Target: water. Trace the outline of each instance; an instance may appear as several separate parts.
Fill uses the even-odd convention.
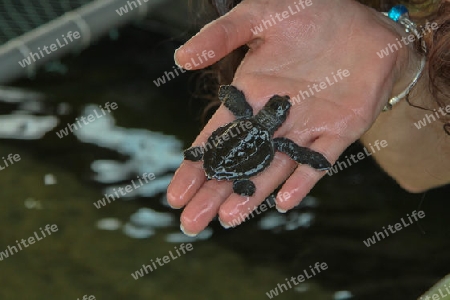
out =
[[[20,154],[20,160],[0,172],[2,208],[0,212],[0,252],[21,239],[26,239],[47,224],[57,224],[57,231],[0,262],[0,299],[77,299],[89,294],[101,299],[268,299],[266,293],[289,278],[302,274],[317,262],[327,264],[328,269],[283,293],[275,299],[404,299],[414,299],[449,272],[448,187],[416,195],[404,192],[368,158],[335,175],[325,177],[298,208],[282,216],[272,210],[260,214],[235,229],[224,230],[215,220],[197,240],[189,240],[179,232],[179,212],[166,207],[163,190],[180,159],[181,148],[189,146],[200,128],[199,113],[203,104],[190,98],[190,75],[185,74],[158,88],[152,82],[173,66],[172,53],[178,44],[137,29],[129,28],[122,31],[118,41],[106,40],[74,57],[69,57],[63,61],[68,73],[41,73],[33,80],[21,80],[0,103],[2,115],[0,119],[1,155]],[[384,227],[398,222],[415,210],[424,210],[426,217],[369,247],[362,242]],[[118,107],[94,122],[60,139],[55,133],[84,115],[108,103],[116,102]],[[154,173],[156,179],[97,209],[93,203],[127,186],[145,173]],[[171,253],[177,258],[136,280],[130,275],[143,266]],[[192,243],[193,250],[177,256],[181,243]],[[347,152],[355,154],[362,149],[355,144]]]

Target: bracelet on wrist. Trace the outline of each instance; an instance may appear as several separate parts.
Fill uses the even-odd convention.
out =
[[[415,23],[410,20],[408,11],[406,7],[402,5],[397,5],[392,8],[389,12],[383,12],[384,16],[385,15],[394,21],[402,25],[407,33],[413,33],[417,39],[421,41],[421,46],[424,54],[427,52],[426,42],[422,39],[420,34]],[[401,93],[394,97],[390,98],[388,102],[383,109],[383,111],[387,111],[392,109],[392,106],[399,102],[403,98],[408,95],[417,82],[421,75],[424,69],[426,62],[426,56],[424,55],[421,59],[419,67],[414,77],[411,82]]]

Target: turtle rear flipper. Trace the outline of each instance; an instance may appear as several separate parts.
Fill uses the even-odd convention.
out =
[[[238,179],[240,180],[235,180],[233,183],[233,191],[238,194],[244,196],[252,196],[254,193],[256,189],[255,184],[251,181],[247,179]]]
[[[218,97],[221,102],[231,111],[236,118],[249,117],[253,116],[253,110],[246,100],[243,92],[239,90],[235,87],[230,85],[221,85],[218,92]]]
[[[299,146],[291,140],[287,138],[281,137],[283,138],[276,138],[273,140],[275,149],[288,155],[295,161],[302,164],[306,164],[316,169],[321,171],[330,169],[331,165],[324,156],[320,153],[312,150],[308,148]]]

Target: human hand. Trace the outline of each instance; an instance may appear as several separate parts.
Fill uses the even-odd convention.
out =
[[[334,162],[344,150],[370,127],[391,95],[398,92],[408,84],[417,62],[412,51],[405,47],[381,59],[376,53],[391,43],[395,43],[402,30],[381,14],[352,0],[320,0],[304,1],[302,7],[291,0],[245,0],[226,15],[208,25],[176,52],[175,58],[178,64],[183,66],[205,50],[214,51],[215,57],[201,63],[195,68],[203,68],[212,64],[245,43],[251,48],[237,70],[232,84],[243,91],[254,112],[258,112],[273,94],[290,96],[293,105],[286,121],[275,133],[275,137],[287,137],[302,146],[308,147],[324,155],[330,162]],[[249,198],[232,193],[232,182],[211,180],[207,181],[201,162],[184,161],[174,176],[167,193],[169,203],[174,207],[185,207],[181,217],[182,228],[186,234],[195,234],[204,229],[217,213],[224,226],[235,223],[241,213],[246,214],[257,206],[281,183],[286,180],[276,199],[277,210],[285,211],[297,205],[324,174],[306,165],[298,165],[285,154],[277,152],[273,161],[263,172],[252,178],[256,186],[256,193]],[[222,105],[217,111],[193,143],[198,146],[205,142],[215,129],[234,120],[234,116]],[[260,26],[264,20],[278,21],[273,25],[255,33],[255,26]],[[300,91],[309,92],[308,97],[299,95]],[[283,16],[282,11],[288,11],[288,16],[280,21]]]

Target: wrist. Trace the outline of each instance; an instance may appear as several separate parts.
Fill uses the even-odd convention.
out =
[[[394,28],[401,37],[396,39],[397,43],[387,45],[391,49],[403,50],[398,52],[396,63],[397,78],[394,82],[390,99],[384,108],[385,111],[390,109],[397,103],[404,98],[406,98],[417,83],[425,68],[427,48],[425,41],[422,39],[425,31],[418,28],[416,24],[410,20],[408,11],[403,5],[399,5],[392,8],[389,12],[384,14],[396,23]],[[432,27],[427,23],[426,29],[430,30],[436,28]],[[415,43],[421,45],[415,48]]]
[[[395,79],[392,89],[390,97],[386,105],[385,110],[390,110],[397,102],[404,101],[410,97],[413,90],[416,89],[417,82],[426,80],[424,74],[426,67],[426,58],[411,47],[407,47],[403,53],[399,55],[397,62],[398,67],[396,73]]]

